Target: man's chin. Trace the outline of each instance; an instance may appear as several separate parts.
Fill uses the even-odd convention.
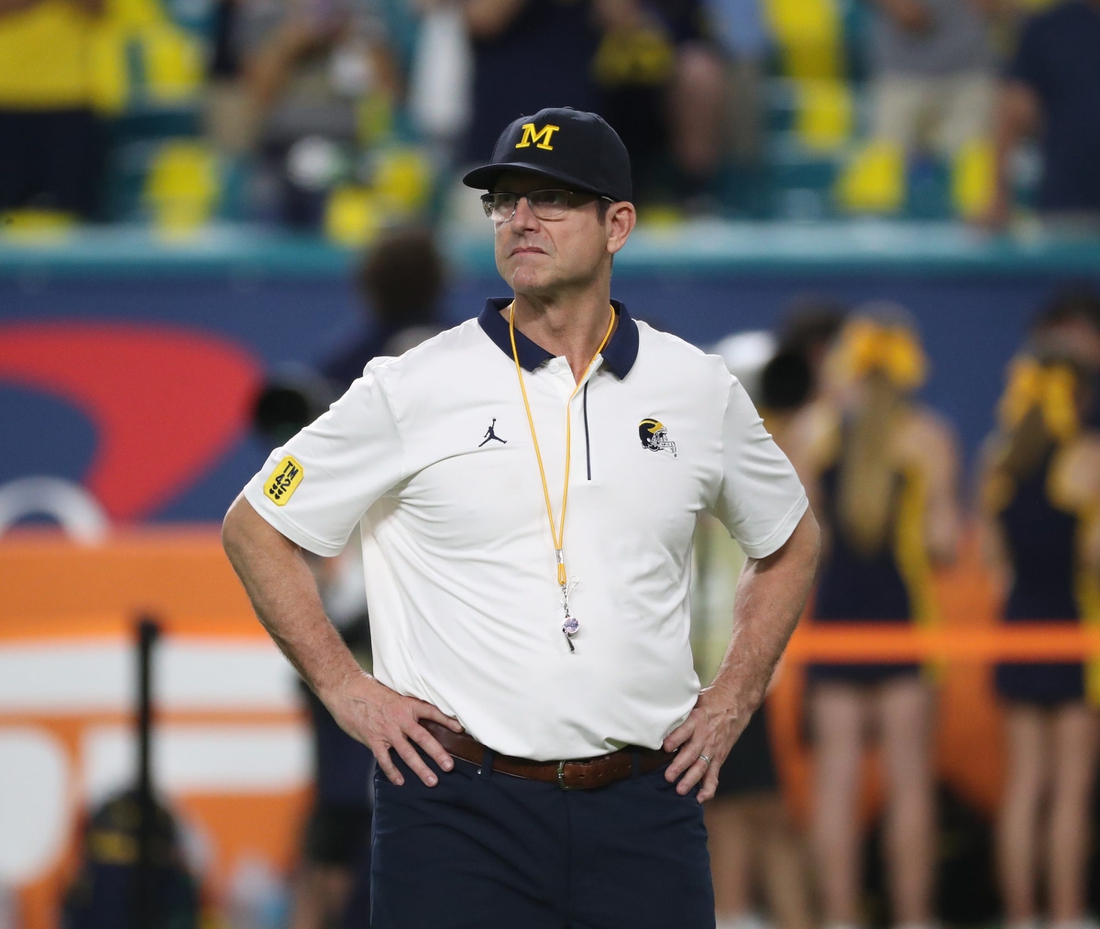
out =
[[[513,272],[511,279],[512,290],[517,293],[536,294],[550,287],[552,283],[546,273],[538,273],[529,268],[520,268]]]

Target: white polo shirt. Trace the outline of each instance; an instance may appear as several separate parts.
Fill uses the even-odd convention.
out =
[[[539,474],[510,347],[503,300],[490,301],[482,314],[396,358],[376,359],[329,411],[275,452],[244,490],[247,500],[272,526],[305,549],[326,557],[340,552],[357,522],[362,527],[375,676],[394,690],[430,702],[459,720],[470,734],[498,752],[541,760],[591,757],[631,744],[655,748],[692,710],[700,688],[689,644],[691,542],[698,512],[711,510],[752,558],[768,556],[786,541],[807,508],[806,496],[789,462],[769,436],[747,395],[720,359],[633,319],[618,303],[619,327],[571,403],[572,462],[564,547],[569,576],[576,584],[569,603],[581,626],[571,653],[565,636],[554,549]],[[516,339],[555,513],[560,511],[564,472],[566,403],[576,384],[569,366],[517,332]]]

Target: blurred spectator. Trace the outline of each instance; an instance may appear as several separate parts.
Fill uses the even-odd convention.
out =
[[[1037,133],[1044,166],[1036,206],[1047,218],[1095,229],[1100,227],[1100,78],[1100,0],[1070,0],[1034,17],[1024,28],[1016,55],[1001,86],[996,128],[997,180],[995,201],[986,219],[994,227],[1008,221],[1013,201],[1012,157],[1023,138]]]
[[[599,27],[595,0],[462,0],[466,24],[473,44],[474,64],[471,124],[468,131],[463,160],[480,163],[486,162],[501,131],[520,115],[535,113],[545,107],[569,106],[579,110],[597,111],[598,94],[591,76],[591,62],[599,42]]]
[[[89,812],[82,826],[80,864],[65,895],[56,925],[63,929],[136,929],[141,923],[184,929],[200,929],[200,891],[188,862],[185,831],[174,812],[158,798],[153,798],[148,835],[150,861],[147,879],[153,892],[145,898],[149,911],[136,917],[134,901],[138,896],[138,848],[141,841],[142,799],[139,789],[131,788],[112,795]],[[8,923],[3,929],[14,929],[25,922]]]
[[[1032,336],[1048,342],[1055,341],[1057,348],[1071,351],[1084,363],[1092,367],[1100,367],[1100,294],[1087,285],[1074,285],[1066,288],[1057,293],[1037,315],[1032,324]]]
[[[918,623],[933,620],[932,563],[953,560],[958,532],[956,493],[957,454],[950,430],[938,416],[911,397],[924,380],[927,363],[913,328],[899,308],[868,306],[847,321],[826,364],[829,383],[819,400],[808,407],[791,430],[791,458],[800,472],[826,536],[814,611],[814,623]],[[860,925],[861,858],[859,828],[859,784],[864,742],[869,729],[877,734],[883,754],[886,787],[885,842],[893,925],[931,926],[936,817],[932,757],[933,694],[916,664],[860,664],[818,663],[807,668],[809,712],[815,760],[813,834],[826,926]]]
[[[100,124],[92,108],[91,48],[93,21],[102,13],[103,0],[0,0],[0,211],[28,207],[60,211],[86,218],[94,217],[99,206],[104,165],[104,140]]]
[[[769,430],[781,448],[787,450],[788,430],[802,409],[817,398],[820,390],[825,359],[843,326],[847,311],[841,304],[812,297],[796,302],[779,327],[777,349],[762,371],[759,407]]]
[[[1052,350],[1071,354],[1084,367],[1083,376],[1090,378],[1088,390],[1092,398],[1090,407],[1083,413],[1083,423],[1091,428],[1100,429],[1100,293],[1086,286],[1074,286],[1061,291],[1043,308],[1032,324],[1032,338],[1041,341]]]
[[[438,162],[449,167],[460,154],[456,147],[465,142],[471,119],[473,64],[473,56],[462,0],[417,0],[416,7],[420,14],[414,51],[409,69],[408,113],[410,121],[426,144],[432,148]]]
[[[1100,479],[1100,432],[1082,422],[1096,384],[1087,354],[1049,328],[1010,367],[1008,384],[999,406],[999,427],[986,443],[983,457],[982,498],[985,550],[1002,592],[1004,622],[1080,622],[1100,618]],[[1086,926],[1086,870],[1091,842],[1090,809],[1100,738],[1100,724],[1083,663],[1012,663],[998,664],[995,675],[997,693],[1006,704],[1007,773],[998,834],[999,871],[1008,927],[1039,925],[1038,900],[1042,885],[1052,927]]]
[[[721,153],[725,76],[720,56],[706,37],[701,0],[462,0],[474,53],[472,117],[464,153],[464,160],[484,163],[502,129],[517,117],[553,105],[598,112],[616,128],[630,153],[637,201],[645,203],[659,187],[665,199],[704,193],[718,170]]]
[[[872,28],[871,58],[873,97],[872,133],[876,138],[896,143],[907,153],[923,150],[951,158],[967,143],[989,138],[995,89],[995,65],[988,18],[995,0],[872,0],[878,9]]]
[[[408,228],[389,233],[375,245],[358,272],[357,287],[364,313],[359,332],[346,347],[328,359],[321,367],[322,373],[342,392],[361,375],[366,364],[376,356],[397,356],[442,330],[439,312],[445,281],[445,266],[432,234],[426,229]]]
[[[282,370],[268,380],[256,402],[253,425],[270,446],[276,448],[323,413],[363,372],[364,367],[373,357],[399,355],[440,331],[439,302],[445,284],[445,267],[431,231],[412,227],[389,232],[373,247],[358,270],[356,284],[363,315],[356,322],[355,330],[340,341],[344,344],[314,370],[300,365]]]
[[[771,742],[765,703],[756,711],[721,768],[717,793],[706,805],[705,814],[713,877],[718,929],[763,929],[764,924],[756,914],[757,888],[766,904],[770,921],[779,929],[812,929],[811,883],[804,855],[804,845],[791,820],[782,795]]]
[[[281,218],[295,226],[314,226],[319,222],[325,195],[336,181],[356,174],[358,156],[376,127],[368,116],[388,116],[364,112],[371,100],[388,110],[399,91],[399,76],[390,50],[381,7],[373,0],[248,0],[240,14],[241,57],[261,152],[278,189]]]
[[[605,31],[592,66],[602,92],[601,114],[617,129],[631,156],[637,202],[644,205],[647,201],[672,198],[702,208],[720,164],[726,86],[725,69],[718,49],[710,39],[705,8],[701,0],[599,0],[598,10]]]
[[[758,708],[721,768],[717,792],[705,812],[711,858],[718,929],[760,929],[767,924],[756,913],[757,901],[766,903],[768,920],[780,929],[810,929],[814,921],[804,843],[791,820],[781,791],[769,729],[767,701]],[[777,342],[767,348],[771,358],[761,367],[753,354],[764,345],[752,333],[726,338],[715,348],[747,389],[781,449],[789,438],[787,426],[800,409],[816,395],[818,378],[824,358],[843,321],[843,308],[829,302],[805,301],[796,305],[780,327]],[[697,580],[701,588],[715,571],[725,571],[732,579],[738,575],[744,558],[722,557],[729,547],[726,536],[702,524],[697,535]],[[701,589],[692,594],[706,604],[708,591]],[[741,352],[731,352],[739,342]]]
[[[215,0],[213,7],[210,54],[204,111],[205,133],[221,151],[235,155],[246,153],[252,144],[254,129],[249,97],[241,79],[242,70],[240,41],[239,37],[242,7],[248,0]]]
[[[289,929],[340,929],[367,924],[369,920],[369,844],[372,816],[370,788],[375,762],[369,749],[343,732],[319,699],[302,685],[311,723],[315,784],[314,798],[305,829],[301,864],[294,881],[292,914]],[[338,557],[326,559],[310,556],[308,560],[317,580],[325,611],[361,665],[369,669],[372,661],[363,586],[362,552],[356,539]]]
[[[704,0],[708,20],[715,44],[725,59],[726,73],[725,129],[723,143],[734,162],[746,165],[756,163],[760,155],[761,116],[764,70],[767,58],[771,50],[771,39],[766,27],[759,0]]]
[[[774,334],[766,330],[750,330],[730,334],[721,339],[709,351],[721,357],[726,364],[727,368],[739,381],[752,401],[759,407],[761,391],[761,381],[764,370],[776,352],[778,343]]]

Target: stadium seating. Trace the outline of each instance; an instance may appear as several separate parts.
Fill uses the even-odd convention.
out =
[[[730,165],[723,173],[720,197],[731,212],[756,218],[803,221],[865,214],[932,221],[976,217],[988,202],[992,189],[993,161],[989,143],[974,142],[950,164],[931,157],[909,158],[867,135],[868,86],[865,56],[870,12],[863,0],[760,0],[773,43],[762,98],[763,140],[761,164],[751,167]],[[189,200],[192,219],[254,219],[248,200],[252,167],[248,159],[202,148],[205,63],[215,21],[211,0],[108,0],[106,16],[97,29],[92,50],[96,105],[109,122],[111,142],[106,199],[109,220],[142,221],[164,227],[169,213],[178,219],[183,208],[166,210],[165,203]],[[324,228],[331,239],[346,245],[363,245],[386,218],[432,202],[436,177],[404,114],[376,101],[365,108],[365,132],[382,153],[373,160],[384,177],[350,178],[335,190],[325,211]],[[387,0],[382,5],[397,61],[407,63],[414,56],[418,24],[410,4]],[[1026,5],[1041,5],[1049,0],[1026,0]],[[1032,182],[1021,193],[1026,203]]]

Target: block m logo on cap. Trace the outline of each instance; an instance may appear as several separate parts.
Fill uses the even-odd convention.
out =
[[[522,136],[520,142],[514,147],[518,149],[529,147],[533,143],[541,150],[553,151],[552,138],[554,133],[560,130],[559,126],[547,124],[542,129],[537,131],[534,123],[525,123],[522,127]]]

